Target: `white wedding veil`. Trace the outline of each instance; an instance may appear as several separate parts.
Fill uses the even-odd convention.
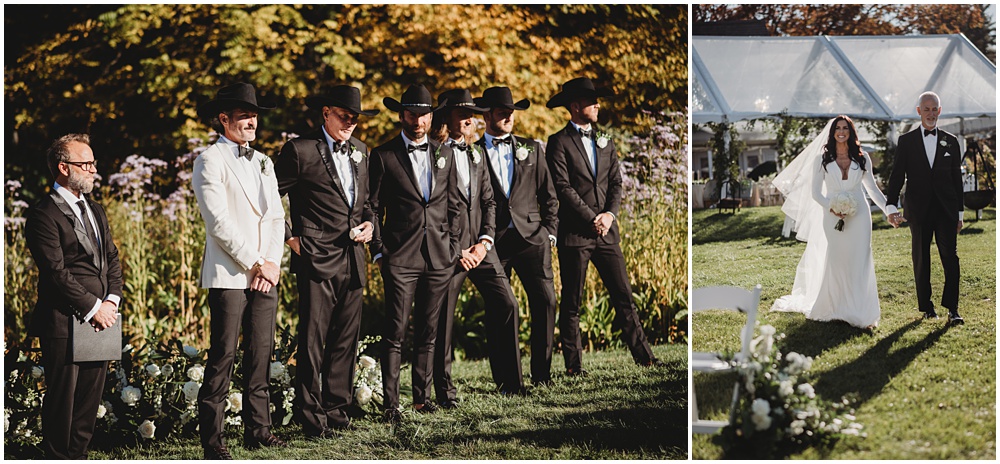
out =
[[[807,242],[806,248],[798,264],[791,294],[783,296],[775,301],[771,310],[800,312],[808,316],[817,297],[822,281],[827,248],[827,240],[822,228],[824,209],[812,196],[812,187],[815,176],[821,175],[821,163],[824,147],[828,141],[834,118],[829,121],[819,135],[782,170],[771,183],[786,197],[781,210],[795,222],[792,229],[796,234],[796,239]]]

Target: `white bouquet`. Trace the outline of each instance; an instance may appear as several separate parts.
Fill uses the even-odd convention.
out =
[[[839,192],[830,199],[830,209],[833,213],[845,216],[853,216],[857,211],[858,206],[856,198],[848,192]],[[841,218],[834,227],[838,231],[843,231],[845,223],[844,218]]]

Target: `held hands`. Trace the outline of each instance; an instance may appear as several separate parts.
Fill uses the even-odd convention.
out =
[[[898,212],[892,214],[888,216],[888,221],[894,228],[898,228],[901,224],[908,221]],[[961,222],[958,227],[961,228]]]
[[[90,321],[91,325],[95,328],[95,332],[108,328],[114,325],[117,319],[117,306],[113,303],[109,301],[103,301],[98,311],[93,316]]]
[[[613,222],[614,218],[610,213],[605,212],[597,215],[593,221],[593,226],[596,233],[602,237],[606,235],[610,229]]]

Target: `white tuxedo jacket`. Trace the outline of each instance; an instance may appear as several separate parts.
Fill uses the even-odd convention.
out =
[[[206,242],[201,273],[201,287],[206,288],[242,289],[251,287],[251,268],[260,257],[277,263],[281,262],[284,244],[284,210],[280,199],[272,161],[262,153],[255,149],[249,170],[239,164],[246,162],[237,158],[230,147],[223,143],[216,143],[199,155],[194,162],[192,184],[206,228]]]

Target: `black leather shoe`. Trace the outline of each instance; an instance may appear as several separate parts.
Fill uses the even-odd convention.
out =
[[[504,388],[500,390],[501,395],[510,396],[530,396],[530,389],[524,386],[514,388],[508,389],[509,388]]]
[[[396,408],[391,408],[386,410],[383,414],[383,422],[393,425],[401,423],[402,419],[402,415],[400,411]]]
[[[929,319],[933,320],[939,318],[935,311],[933,310],[929,310],[931,311],[924,311],[922,317],[924,319]]]
[[[948,324],[953,325],[964,325],[964,319],[959,315],[957,311],[950,311],[948,317]]]
[[[252,439],[245,439],[245,447],[250,450],[252,450],[264,447],[273,448],[287,448],[288,444],[272,434],[271,434],[262,440]]]
[[[440,408],[451,410],[460,408],[459,401],[456,399],[446,399],[439,404]]]
[[[208,447],[204,448],[204,455],[206,460],[233,460],[233,458],[225,446],[218,447]]]
[[[572,377],[575,376],[580,376],[585,377],[589,375],[589,372],[581,367],[582,368],[576,368],[568,369],[567,371],[567,375]]]
[[[432,402],[427,400],[420,409],[414,408],[416,412],[424,414],[430,414],[436,412],[439,408]]]
[[[666,363],[658,359],[655,358],[650,361],[649,361],[644,364],[641,366],[648,367],[664,368],[668,366],[667,365]]]

